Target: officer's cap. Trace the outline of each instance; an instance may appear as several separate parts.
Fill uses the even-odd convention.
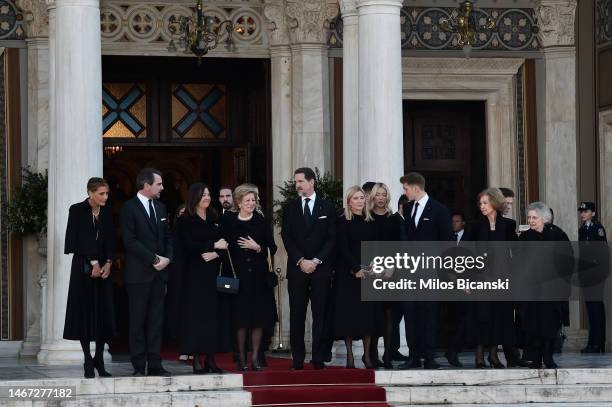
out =
[[[578,208],[578,211],[582,211],[589,210],[594,211],[596,210],[595,203],[593,202],[581,202]]]

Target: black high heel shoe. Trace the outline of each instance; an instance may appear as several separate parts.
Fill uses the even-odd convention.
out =
[[[219,374],[223,374],[224,372],[223,370],[218,367],[214,361],[212,362],[207,358],[204,369],[208,372],[210,373]]]
[[[257,359],[253,359],[251,365],[251,370],[256,371],[262,371],[264,370],[262,366],[260,365],[258,360]]]
[[[94,359],[93,362],[93,367],[97,370],[99,378],[100,377],[112,377],[112,374],[111,374],[105,370],[104,362],[103,359]]]
[[[240,359],[237,363],[237,370],[240,371],[248,371],[249,369],[245,362],[241,360]]]
[[[505,369],[505,365],[502,364],[499,360],[495,361],[489,356],[488,359],[488,361],[493,368],[498,369]]]
[[[208,371],[205,366],[204,368],[197,366],[201,366],[200,363],[199,355],[194,355],[192,364],[193,368],[193,374],[200,375],[208,373]]]
[[[393,370],[394,368],[392,363],[391,358],[384,355],[383,358],[383,366],[385,370]]]
[[[367,363],[367,362],[365,358],[366,357],[362,357],[362,362],[364,363],[365,367],[365,369],[371,369],[375,370],[376,368],[376,366],[371,363]]]
[[[95,378],[95,375],[93,361],[91,360],[86,360],[83,366],[84,368],[84,377],[87,378]]]

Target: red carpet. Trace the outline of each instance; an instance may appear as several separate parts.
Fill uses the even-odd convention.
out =
[[[252,402],[254,406],[282,407],[307,407],[348,407],[352,406],[387,407],[385,389],[374,385],[375,375],[373,370],[357,369],[346,369],[338,367],[332,367],[322,370],[314,370],[310,364],[304,364],[305,369],[301,371],[290,371],[291,360],[277,357],[267,357],[268,366],[263,372],[243,372],[244,389],[252,392]],[[217,364],[225,371],[237,373],[236,367],[231,354],[219,354],[216,358]],[[162,355],[163,359],[178,360],[178,354],[169,352]]]

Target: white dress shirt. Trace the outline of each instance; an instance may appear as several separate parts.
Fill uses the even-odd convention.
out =
[[[459,242],[460,242],[464,233],[464,229],[459,230],[461,231],[455,232],[457,233],[457,237],[456,241]]]
[[[425,195],[418,201],[418,206],[417,208],[416,205],[413,205],[411,213],[411,220],[412,218],[416,207],[416,216],[414,218],[415,225],[418,225],[422,214],[426,204],[427,204],[429,197],[427,193],[425,193]]]
[[[137,196],[140,201],[144,207],[147,214],[150,218],[149,207],[149,200],[151,200],[140,193],[137,193]],[[153,203],[153,208],[155,217],[157,220],[157,214],[156,216],[155,209],[154,205]]]
[[[301,196],[302,208],[304,214],[304,210],[305,200],[306,198],[310,198],[310,200],[308,203],[311,215],[313,214],[314,204],[316,197],[316,192],[312,192],[314,193],[310,196],[309,197]]]

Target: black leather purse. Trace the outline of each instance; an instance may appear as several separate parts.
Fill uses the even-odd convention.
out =
[[[230,253],[228,248],[227,253],[231,268],[233,277],[227,277],[222,275],[223,266],[223,262],[221,262],[218,275],[216,281],[216,285],[217,291],[230,294],[237,294],[239,290],[239,280],[236,275]]]

